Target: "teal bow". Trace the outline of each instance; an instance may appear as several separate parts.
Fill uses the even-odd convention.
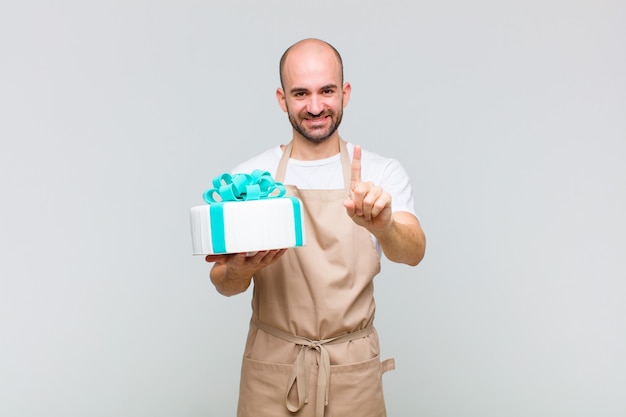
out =
[[[286,191],[285,186],[281,183],[274,180],[269,172],[256,169],[250,174],[241,173],[232,175],[228,173],[224,173],[213,178],[213,188],[206,191],[203,195],[204,201],[209,204],[219,202],[256,200],[268,198],[275,198],[282,197]],[[278,191],[278,193],[272,194]]]

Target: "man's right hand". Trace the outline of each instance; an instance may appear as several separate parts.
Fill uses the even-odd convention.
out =
[[[243,292],[249,287],[252,277],[256,272],[278,260],[288,249],[278,249],[274,250],[260,251],[254,254],[239,253],[235,254],[225,254],[207,255],[205,258],[206,262],[215,263],[210,274],[213,283],[221,294],[228,296],[234,295]]]

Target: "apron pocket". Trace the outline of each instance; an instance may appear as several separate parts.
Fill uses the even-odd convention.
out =
[[[348,417],[352,416],[367,417],[386,417],[382,383],[382,368],[379,356],[360,363],[345,365],[331,365],[331,387],[329,403],[329,409],[331,417]]]
[[[294,365],[286,364],[269,363],[246,358],[244,358],[242,364],[239,401],[238,406],[238,417],[253,417],[268,416],[277,417],[286,416],[293,417],[293,414],[288,411],[285,404],[285,392],[288,380]]]

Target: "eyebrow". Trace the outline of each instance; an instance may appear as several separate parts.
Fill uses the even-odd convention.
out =
[[[308,89],[301,87],[296,87],[294,88],[293,88],[289,91],[293,94],[294,93],[307,92],[308,90]]]

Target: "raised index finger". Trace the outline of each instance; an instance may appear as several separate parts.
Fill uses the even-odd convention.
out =
[[[361,148],[358,144],[354,146],[353,157],[351,167],[351,188],[354,188],[356,184],[361,183]]]

